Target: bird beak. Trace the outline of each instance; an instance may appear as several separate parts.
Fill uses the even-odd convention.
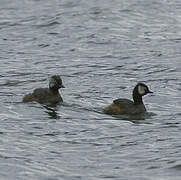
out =
[[[61,88],[65,88],[65,86],[63,84],[59,87]]]
[[[151,91],[149,91],[147,92],[152,94],[154,92]]]

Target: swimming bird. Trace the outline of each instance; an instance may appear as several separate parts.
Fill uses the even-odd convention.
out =
[[[120,115],[125,114],[129,115],[140,114],[146,112],[146,109],[142,99],[143,96],[149,93],[153,93],[154,92],[150,91],[148,87],[143,83],[138,83],[133,90],[132,97],[133,95],[133,101],[128,99],[118,99],[114,100],[112,104],[108,106],[104,109],[104,113],[112,115]]]
[[[52,75],[49,81],[49,88],[38,88],[33,91],[33,93],[30,93],[24,96],[23,98],[23,102],[30,102],[35,101],[39,103],[50,103],[55,104],[59,102],[62,102],[63,100],[59,92],[60,87],[61,88],[64,88],[61,77],[58,75]]]

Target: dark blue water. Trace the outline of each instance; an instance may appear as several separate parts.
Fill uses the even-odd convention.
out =
[[[130,1],[124,0],[115,0],[111,1],[97,0],[86,1],[80,0],[1,0],[0,5],[0,127],[0,179],[7,180],[15,179],[20,180],[86,180],[133,180],[180,180],[181,176],[181,71],[181,2],[177,0],[134,0]],[[121,97],[130,98],[135,84],[140,81],[145,82],[155,94],[143,98],[148,111],[147,115],[140,117],[115,117],[106,115],[102,113],[103,108],[111,103],[113,99]],[[61,93],[65,103],[55,106],[47,106],[36,103],[21,103],[23,95],[38,87],[47,87],[49,78],[52,74],[60,74],[66,87]]]

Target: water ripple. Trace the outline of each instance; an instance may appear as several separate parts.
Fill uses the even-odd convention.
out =
[[[45,0],[20,1],[14,0],[1,2],[0,45],[0,58],[1,62],[0,71],[0,92],[1,104],[0,117],[1,121],[0,134],[1,149],[0,147],[1,170],[0,175],[1,179],[20,179],[24,180],[37,179],[107,179],[156,179],[175,180],[180,179],[180,130],[181,126],[180,119],[181,115],[180,98],[180,78],[181,73],[180,62],[180,2],[176,0],[170,1],[121,1],[117,0],[106,2],[102,0],[82,1],[65,0],[52,2]],[[103,109],[116,98],[121,97],[131,99],[133,89],[136,83],[141,81],[146,83],[154,92],[153,96],[144,96],[144,102],[149,112],[142,116],[109,116],[103,113]],[[59,90],[65,102],[54,106],[35,103],[21,103],[24,94],[31,92],[37,87],[48,87],[48,78],[54,74],[60,74],[66,87],[67,88]]]

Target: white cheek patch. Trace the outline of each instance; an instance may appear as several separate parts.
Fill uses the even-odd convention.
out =
[[[140,85],[138,87],[138,92],[140,95],[144,95],[146,92],[146,87],[144,87]]]
[[[50,78],[49,85],[50,88],[53,88],[56,84],[56,82],[54,78]]]

